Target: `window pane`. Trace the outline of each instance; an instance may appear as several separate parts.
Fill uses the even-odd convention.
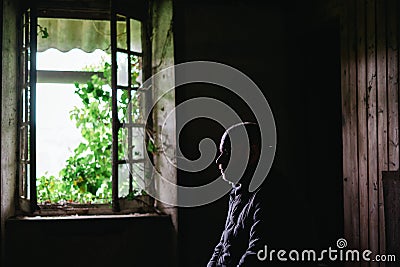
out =
[[[20,61],[21,67],[21,77],[22,75],[21,79],[25,79],[26,78],[25,74],[28,69],[27,62],[27,52],[26,50],[22,50],[21,53],[21,57]],[[25,86],[25,84],[21,85],[24,86]],[[22,81],[26,82],[25,80]]]
[[[25,187],[26,191],[25,190],[24,194],[28,200],[29,198],[30,200],[30,164],[27,164],[26,167],[26,183]]]
[[[142,48],[141,35],[142,34],[141,29],[141,22],[136,20],[130,19],[130,50],[136,52],[142,52]]]
[[[28,73],[27,72],[28,76],[28,82],[30,78],[30,72],[29,72],[31,65],[30,67],[30,62],[31,52],[29,47],[27,50],[27,60],[26,58],[27,63],[27,67]]]
[[[128,90],[118,89],[117,90],[117,107],[118,119],[121,123],[125,122],[127,114],[128,106],[130,100],[129,99],[129,95]]]
[[[36,136],[37,150],[37,171],[38,177],[52,175],[58,178],[60,170],[64,168],[66,164],[66,160],[71,156],[80,143],[84,141],[80,130],[76,126],[76,122],[72,114],[84,114],[79,111],[83,104],[78,95],[74,93],[75,89],[74,85],[70,84],[37,84],[37,110],[36,115],[37,121],[36,126],[37,138]]]
[[[25,12],[23,16],[23,24],[24,22],[23,29],[23,47],[26,47],[29,43],[29,38],[30,38],[29,34],[29,30],[30,26],[29,25],[30,19],[29,12]]]
[[[140,128],[134,127],[132,130],[132,159],[144,159],[144,145],[145,135],[144,128]]]
[[[27,196],[26,192],[27,188],[27,175],[26,164],[22,163],[20,165],[19,175],[21,178],[21,183],[19,191],[20,195],[21,196],[25,197]]]
[[[119,154],[119,159],[124,160],[128,162],[139,160],[143,160],[145,159],[144,155],[145,151],[145,131],[144,127],[134,126],[127,124],[122,128],[120,130],[119,139],[120,149]]]
[[[24,124],[21,128],[20,135],[20,159],[25,161],[28,160],[28,134],[29,126],[25,125]]]
[[[143,188],[144,184],[144,179],[143,181],[144,173],[144,163],[137,163],[133,164],[120,164],[118,167],[119,181],[118,179],[119,185],[119,197],[124,198],[122,197],[127,197],[130,193],[130,175],[132,178],[132,182],[131,187],[132,191],[131,195],[132,197],[138,194],[141,189]]]
[[[22,20],[23,25],[22,30],[22,48],[25,48],[28,40],[26,40],[26,37],[25,39],[27,32],[28,34],[27,30],[28,26],[27,28],[26,18],[26,14],[24,14]]]
[[[127,50],[127,36],[126,21],[126,17],[121,15],[117,15],[117,48],[119,48]]]
[[[30,148],[31,149],[30,143],[31,131],[31,127],[29,123],[26,127],[26,136],[25,151],[27,151],[26,160],[27,160],[29,161],[31,158]]]
[[[120,86],[128,86],[128,56],[126,53],[122,53],[118,52],[117,55],[117,85]]]
[[[131,168],[130,168],[132,176],[133,182],[133,188],[140,189],[141,189],[145,188],[146,182],[144,178],[144,171],[145,173],[144,163],[140,162],[141,163],[137,163],[131,164]]]
[[[144,128],[131,125],[134,124],[138,124],[143,122],[142,110],[141,103],[141,95],[144,93],[139,93],[133,90],[132,91],[121,89],[117,89],[117,99],[118,117],[119,121],[124,125],[119,131],[118,137],[119,143],[122,147],[123,151],[120,151],[119,155],[119,159],[128,159],[128,154],[126,146],[130,145],[132,152],[131,159],[143,159],[143,142],[145,134]],[[128,144],[129,139],[131,143]]]
[[[125,155],[126,154],[125,152],[127,148],[127,144],[125,141],[127,137],[127,128],[121,127],[118,131],[118,160],[126,160]]]
[[[24,98],[25,96],[24,110],[24,114],[25,118],[24,122],[29,122],[30,120],[30,111],[31,113],[30,106],[31,101],[30,99],[31,95],[31,91],[29,86],[25,91]]]
[[[118,118],[121,123],[144,123],[143,115],[144,107],[143,108],[144,102],[144,98],[145,92],[132,90],[131,89],[130,94],[128,90],[119,89],[117,92],[118,105]],[[128,117],[130,113],[131,118]]]
[[[37,89],[37,174],[42,182],[41,186],[43,190],[43,181],[54,181],[54,186],[50,189],[51,201],[57,202],[69,200],[81,203],[102,203],[109,200],[111,196],[111,129],[110,116],[111,111],[109,102],[100,97],[96,90],[102,93],[111,91],[108,86],[103,86],[101,91],[99,87],[88,93],[87,85],[77,90],[73,84],[45,84],[39,83]],[[40,199],[38,193],[41,203],[46,199]]]
[[[127,150],[124,152],[126,153],[125,157],[129,160],[135,160],[144,159],[144,148],[145,132],[143,127],[137,127],[133,126],[131,127],[127,127],[126,134],[126,138],[124,141],[126,142],[126,146]]]
[[[25,112],[27,108],[26,97],[26,89],[24,88],[22,88],[21,93],[21,103],[22,101],[21,105],[22,107],[21,111],[22,115],[21,113],[22,122],[25,122],[26,120],[26,116]]]
[[[140,87],[142,84],[142,67],[143,69],[142,62],[142,58],[137,56],[131,55],[130,58],[131,68],[131,72],[132,86],[135,87]]]
[[[122,197],[126,197],[129,193],[129,169],[127,164],[122,164],[118,165],[118,177],[119,197],[124,198]]]
[[[128,114],[131,114],[132,118],[132,122],[136,123],[140,123],[144,124],[143,111],[144,99],[145,93],[141,91],[131,91],[131,99],[130,104],[128,108]],[[125,118],[126,121],[128,121],[128,118]]]

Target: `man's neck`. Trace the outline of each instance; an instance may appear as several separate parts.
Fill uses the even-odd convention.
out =
[[[241,189],[242,185],[241,183],[235,183],[237,184],[231,183],[233,189],[237,190]]]

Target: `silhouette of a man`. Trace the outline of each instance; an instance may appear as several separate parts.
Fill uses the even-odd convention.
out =
[[[260,129],[256,123],[244,122],[235,125],[227,129],[220,140],[219,155],[216,162],[224,180],[232,185],[229,198],[229,207],[224,229],[219,242],[216,246],[208,263],[207,267],[252,266],[288,266],[298,266],[298,262],[278,259],[276,253],[281,249],[299,249],[309,246],[307,239],[311,239],[309,235],[310,229],[308,222],[304,219],[306,215],[303,204],[297,194],[297,189],[292,189],[285,179],[272,167],[268,174],[267,180],[253,192],[249,192],[248,188],[259,162],[262,146]],[[310,266],[310,263],[301,262],[301,266]],[[275,250],[275,254],[270,254],[271,250]]]
[[[213,254],[207,266],[209,267],[218,266],[254,266],[261,263],[257,258],[258,251],[264,248],[265,243],[263,233],[267,226],[265,220],[265,211],[262,206],[263,200],[260,192],[260,188],[250,193],[248,189],[249,184],[257,166],[259,160],[261,148],[261,137],[258,125],[254,123],[247,122],[234,125],[226,130],[221,139],[219,150],[219,156],[216,161],[216,163],[221,172],[223,179],[232,185],[229,202],[229,208],[224,230],[219,243],[215,247]],[[248,142],[242,138],[244,132],[248,138]],[[242,141],[233,143],[231,140],[241,140]],[[247,162],[244,168],[242,166]]]

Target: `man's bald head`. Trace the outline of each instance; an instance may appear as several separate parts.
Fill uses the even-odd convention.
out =
[[[220,150],[220,154],[216,161],[217,164],[222,173],[222,177],[229,182],[236,183],[243,177],[240,176],[252,174],[258,163],[261,149],[261,135],[259,127],[256,123],[248,122],[243,122],[232,126],[226,130],[221,139],[219,150]],[[231,164],[227,171],[228,163]]]

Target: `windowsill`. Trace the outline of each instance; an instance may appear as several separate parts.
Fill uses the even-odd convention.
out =
[[[155,208],[153,198],[147,195],[142,195],[131,200],[123,199],[119,199],[120,211],[113,211],[111,204],[82,204],[72,203],[58,204],[54,203],[50,204],[42,204],[38,205],[39,209],[30,214],[17,214],[16,217],[23,218],[36,218],[53,217],[58,218],[62,217],[71,218],[82,217],[86,216],[91,217],[105,216],[108,217],[131,216],[152,216],[156,215],[159,216],[163,214]]]
[[[88,215],[54,216],[18,216],[7,219],[10,220],[21,220],[36,221],[59,220],[89,220],[94,219],[92,220],[101,219],[122,219],[141,218],[145,217],[146,218],[167,217],[171,216],[166,214],[152,213],[133,213],[131,214],[122,214],[98,215],[100,214],[92,215]]]

